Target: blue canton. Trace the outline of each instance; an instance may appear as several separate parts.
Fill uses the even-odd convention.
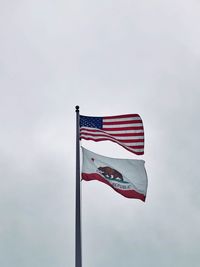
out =
[[[102,129],[103,123],[103,117],[96,117],[82,116],[81,114],[80,119],[80,127],[86,127],[95,128]]]

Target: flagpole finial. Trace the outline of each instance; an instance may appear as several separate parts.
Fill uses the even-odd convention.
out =
[[[79,112],[79,106],[78,105],[74,108],[76,108],[76,112]]]

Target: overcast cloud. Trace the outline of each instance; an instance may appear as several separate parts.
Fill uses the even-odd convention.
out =
[[[90,1],[13,0],[5,1],[1,0],[0,6],[0,183],[0,267],[74,267],[75,175],[75,105],[80,105],[81,114],[95,116],[129,113],[139,113],[143,119],[145,130],[145,154],[140,158],[145,159],[149,182],[146,202],[124,198],[105,185],[97,182],[82,182],[82,193],[83,267],[147,267],[151,266],[166,267],[199,267],[200,261],[199,245],[200,235],[200,205],[198,160],[200,128],[199,124],[200,74],[200,2],[194,0],[142,1],[116,0]],[[83,141],[82,145],[96,153],[117,158],[139,158],[114,143],[105,142],[96,143]]]

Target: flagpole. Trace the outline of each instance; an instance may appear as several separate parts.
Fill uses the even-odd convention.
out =
[[[82,267],[82,258],[81,239],[81,208],[80,189],[80,127],[79,123],[80,119],[79,110],[79,106],[74,107],[76,108],[76,216],[75,220],[76,224],[75,233],[75,267]]]

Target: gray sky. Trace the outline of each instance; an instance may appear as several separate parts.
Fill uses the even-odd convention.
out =
[[[139,113],[143,119],[145,130],[145,155],[141,158],[145,160],[149,183],[146,203],[124,198],[105,185],[97,182],[83,182],[82,188],[83,267],[100,267],[104,266],[121,267],[147,267],[151,266],[168,267],[198,267],[200,260],[199,248],[200,232],[200,206],[198,158],[200,126],[199,122],[200,75],[200,2],[195,0],[141,1],[115,0],[97,1],[32,0],[6,1],[1,0],[0,5],[0,133],[0,219],[0,267],[74,267],[74,221],[75,191],[75,117],[74,106],[79,103],[81,114],[97,116],[130,113]],[[84,141],[83,145],[96,153],[119,158],[138,158],[118,145],[107,142],[94,143]]]

